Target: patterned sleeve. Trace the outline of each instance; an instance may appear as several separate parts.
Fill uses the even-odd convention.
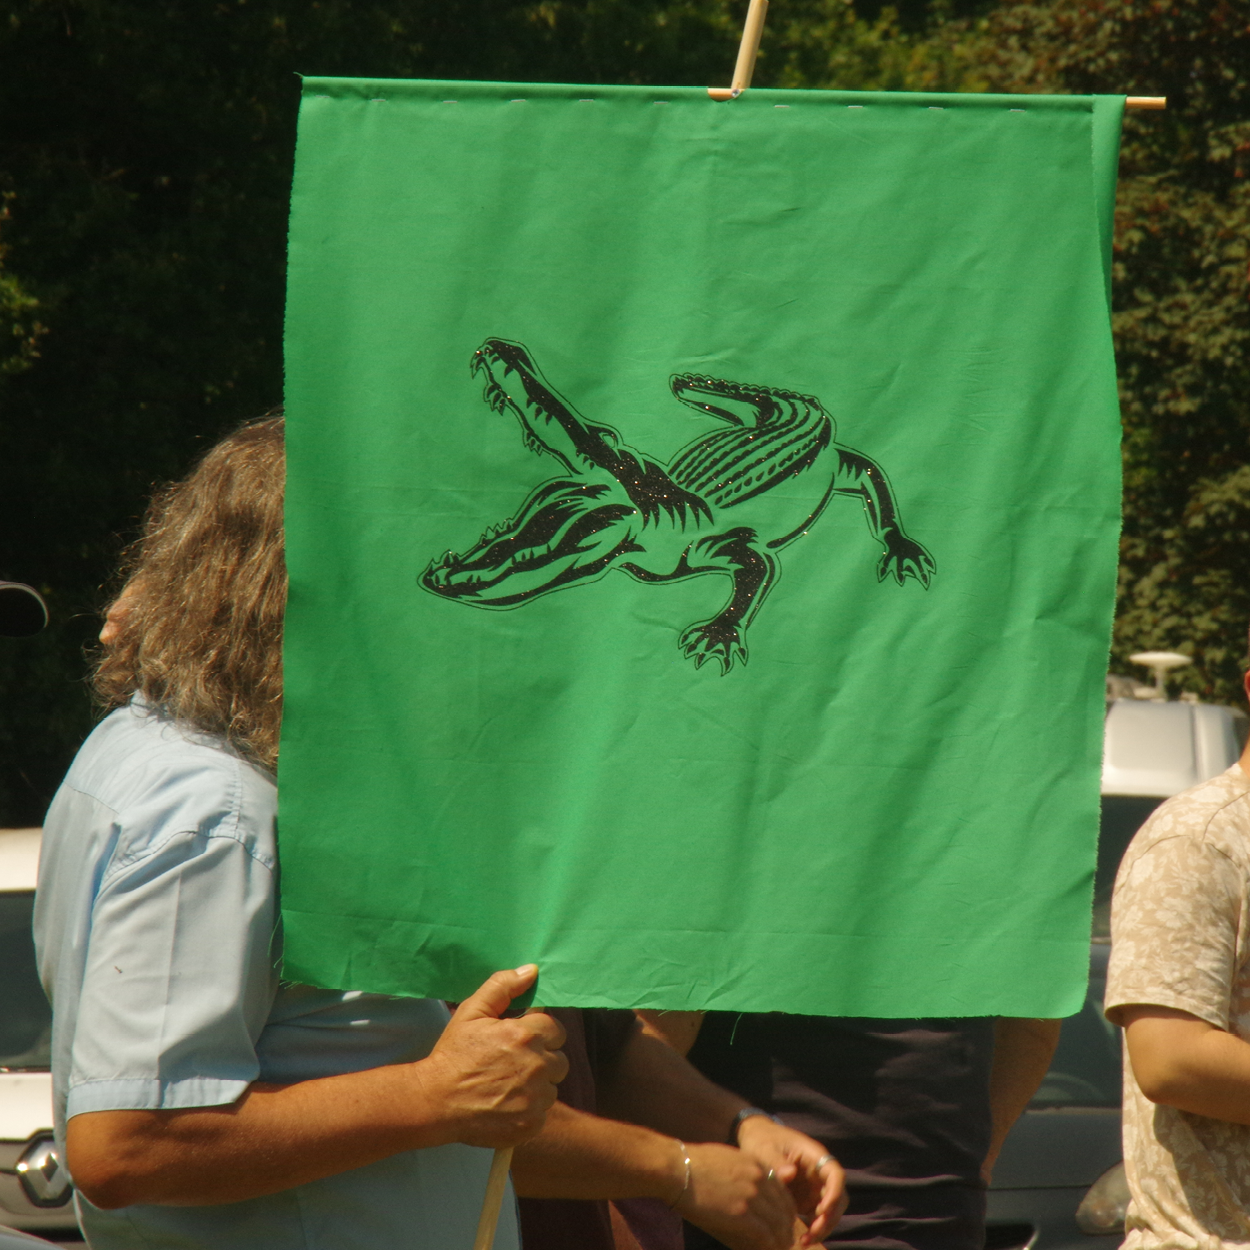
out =
[[[1198,835],[1179,834],[1161,838],[1125,860],[1117,879],[1112,903],[1112,946],[1105,1003],[1106,1017],[1119,1024],[1119,1008],[1137,1003],[1183,1010],[1221,1029],[1229,1029],[1232,985],[1237,966],[1238,936],[1243,889],[1242,874],[1228,856]]]

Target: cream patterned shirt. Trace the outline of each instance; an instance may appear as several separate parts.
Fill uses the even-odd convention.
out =
[[[1250,1042],[1250,780],[1237,764],[1227,772],[1164,803],[1131,842],[1118,873],[1112,908],[1112,948],[1105,1005],[1108,1017],[1117,1022],[1117,1007],[1143,1003],[1180,1009]],[[1217,1247],[1250,1244],[1250,1127],[1197,1115],[1147,1101],[1136,1084],[1126,1051],[1124,1069],[1124,1151],[1132,1202],[1128,1212],[1126,1250],[1213,1250]]]

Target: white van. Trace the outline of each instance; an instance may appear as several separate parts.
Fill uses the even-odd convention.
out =
[[[1102,779],[1102,813],[1095,895],[1094,940],[1109,940],[1109,912],[1111,891],[1119,861],[1137,829],[1161,802],[1223,772],[1238,760],[1247,735],[1247,717],[1237,708],[1185,700],[1173,702],[1137,697],[1110,697],[1105,725]],[[1122,688],[1111,680],[1108,693]]]

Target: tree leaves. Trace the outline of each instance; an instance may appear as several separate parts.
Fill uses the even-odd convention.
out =
[[[746,0],[188,0],[10,0],[0,30],[0,187],[9,211],[0,263],[0,385],[4,441],[0,573],[46,589],[55,625],[41,637],[0,647],[0,823],[35,822],[90,720],[82,662],[112,563],[155,481],[175,476],[226,427],[279,403],[286,214],[300,73],[562,81],[700,84],[728,82]],[[1053,0],[1028,3],[906,0],[898,9],[869,0],[775,0],[756,76],[760,85],[917,90],[1083,91],[1169,95],[1169,110],[1126,118],[1116,239],[1114,316],[1125,430],[1126,515],[1115,656],[1156,645],[1196,655],[1180,682],[1210,698],[1236,698],[1250,602],[1244,544],[1250,517],[1247,241],[1250,236],[1250,0]]]
[[[1250,508],[1250,250],[1250,5],[1243,0],[1205,2],[1057,0],[1051,5],[1007,5],[988,18],[982,35],[1006,86],[1056,90],[1167,95],[1167,113],[1127,114],[1124,130],[1113,270],[1115,334],[1124,426],[1125,513],[1118,614],[1113,655],[1121,667],[1133,651],[1165,647],[1194,655],[1196,664],[1177,675],[1179,684],[1208,698],[1240,702],[1250,598],[1246,545]]]
[[[4,260],[8,249],[0,241],[0,376],[20,372],[30,367],[39,355],[38,345],[47,328],[37,318],[40,301],[28,293],[17,277],[4,271]],[[0,198],[0,225],[10,217],[9,205],[15,194],[7,191]]]

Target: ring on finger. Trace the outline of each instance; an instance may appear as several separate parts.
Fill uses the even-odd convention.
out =
[[[830,1163],[836,1162],[835,1157],[829,1154],[823,1154],[817,1161],[815,1166],[817,1171],[821,1170]]]

